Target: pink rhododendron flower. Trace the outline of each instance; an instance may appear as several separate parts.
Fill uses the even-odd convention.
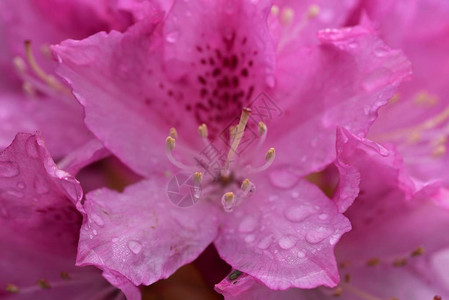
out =
[[[422,181],[441,180],[447,185],[448,181],[446,166],[448,162],[447,143],[449,112],[449,88],[446,81],[449,76],[449,40],[448,36],[449,20],[449,4],[445,1],[418,0],[404,1],[368,1],[361,1],[361,8],[366,11],[381,35],[390,46],[402,48],[413,64],[414,73],[412,81],[403,84],[386,108],[381,111],[379,120],[375,124],[369,137],[384,144],[391,143],[395,144],[402,155],[409,171],[414,177]]]
[[[75,95],[86,110],[86,124],[111,152],[147,179],[129,187],[122,193],[102,189],[89,193],[81,210],[85,214],[77,261],[79,265],[96,265],[107,273],[120,274],[135,284],[150,284],[173,273],[178,267],[195,259],[209,243],[213,242],[222,258],[235,268],[253,276],[272,289],[286,289],[290,287],[312,288],[319,285],[334,286],[340,281],[332,250],[342,234],[350,229],[348,220],[337,210],[337,206],[316,187],[302,178],[309,173],[321,170],[335,159],[335,131],[337,126],[343,126],[363,136],[375,118],[377,109],[392,96],[396,87],[410,72],[410,65],[400,51],[391,50],[366,26],[321,31],[313,38],[320,23],[342,22],[331,17],[314,20],[320,13],[316,6],[272,6],[269,1],[176,1],[166,17],[145,18],[125,32],[99,33],[81,41],[68,40],[53,48],[60,62],[59,74],[69,82]],[[174,206],[167,198],[169,179],[186,182],[190,182],[191,201],[198,204],[188,208]],[[185,198],[171,192],[170,199],[179,206],[187,206]],[[218,160],[212,162],[203,151],[211,147]],[[350,1],[338,8],[350,11]],[[375,55],[378,48],[386,51],[385,55]]]
[[[12,144],[0,153],[0,187],[1,191],[0,204],[0,238],[2,247],[0,247],[0,283],[1,287],[0,296],[10,299],[124,299],[123,295],[103,278],[100,271],[91,267],[74,267],[79,230],[82,220],[74,205],[83,198],[81,188],[77,180],[67,173],[57,168],[50,156],[40,135],[22,134],[17,135]],[[119,281],[113,276],[106,274],[106,278],[124,291],[129,299],[139,299],[138,289],[126,281]]]
[[[60,42],[68,38],[84,38],[101,30],[124,29],[131,23],[131,13],[116,8],[107,1],[89,1],[79,0],[73,1],[57,0],[15,1],[5,0],[0,3],[0,34],[1,44],[0,73],[3,80],[0,84],[1,110],[0,118],[3,125],[0,131],[0,147],[5,148],[18,131],[32,132],[37,129],[41,131],[46,138],[50,151],[55,157],[59,158],[93,138],[83,123],[83,112],[81,107],[73,98],[67,86],[55,77],[54,70],[56,65],[51,56],[49,45]],[[30,42],[24,46],[25,40]],[[121,1],[126,3],[134,1]]]
[[[341,171],[342,181],[350,182],[355,180],[360,182],[360,194],[346,214],[352,225],[352,231],[344,235],[336,247],[336,255],[342,280],[335,289],[320,288],[313,290],[290,289],[285,291],[272,291],[251,276],[235,271],[215,287],[228,299],[305,299],[334,299],[336,295],[348,300],[357,299],[436,299],[449,296],[447,282],[441,271],[448,262],[449,237],[440,229],[449,227],[449,210],[439,200],[435,188],[430,186],[417,190],[405,172],[405,168],[397,154],[371,141],[358,138],[343,129],[338,134],[338,151],[337,164],[346,168]]]

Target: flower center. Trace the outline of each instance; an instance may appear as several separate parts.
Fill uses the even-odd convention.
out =
[[[221,156],[217,153],[211,153],[210,149],[206,157],[201,155],[192,159],[197,162],[197,166],[190,166],[175,158],[173,154],[178,136],[176,129],[172,128],[166,140],[166,152],[168,160],[176,167],[185,171],[193,173],[193,195],[198,201],[202,196],[207,200],[215,201],[217,194],[221,196],[221,204],[226,212],[230,212],[253,194],[256,188],[254,184],[247,176],[256,173],[261,172],[270,167],[275,158],[275,148],[270,148],[265,154],[265,162],[261,165],[256,167],[251,164],[256,158],[239,155],[243,152],[238,152],[238,149],[242,142],[251,112],[250,108],[243,108],[238,124],[229,128],[229,150]],[[267,126],[262,122],[258,122],[258,129],[259,136],[257,145],[251,149],[257,152],[264,142],[267,134]],[[206,124],[201,124],[198,128],[199,134],[205,145],[206,149],[214,147],[208,138],[208,128]],[[209,159],[212,154],[216,159]],[[216,147],[212,152],[219,151]],[[204,171],[208,176],[203,176]],[[204,148],[202,152],[204,154]]]

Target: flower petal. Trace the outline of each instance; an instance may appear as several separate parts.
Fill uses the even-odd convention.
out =
[[[280,188],[269,182],[268,178],[260,176],[254,180],[257,190],[252,199],[246,202],[224,217],[220,232],[215,244],[221,257],[235,268],[252,275],[272,289],[286,289],[290,287],[312,288],[320,285],[335,286],[338,282],[338,274],[333,253],[333,247],[343,233],[348,231],[350,227],[348,220],[342,215],[338,213],[334,204],[316,187],[306,181],[299,181],[287,188]]]
[[[85,214],[83,226],[81,232],[77,265],[95,265],[108,273],[113,273],[126,278],[136,285],[149,285],[160,279],[168,277],[181,266],[195,259],[215,238],[217,229],[217,218],[213,212],[213,207],[205,203],[200,203],[190,208],[182,208],[174,206],[167,198],[164,181],[157,179],[149,181],[143,181],[129,187],[121,194],[117,192],[105,189],[96,190],[87,194],[87,199],[84,205]]]
[[[281,122],[273,123],[270,129],[272,134],[268,137],[268,143],[282,145],[277,148],[277,161],[296,167],[302,175],[319,170],[335,159],[335,127],[340,126],[350,129],[358,135],[365,135],[371,123],[375,120],[377,111],[393,94],[399,83],[410,74],[410,64],[400,51],[389,49],[376,35],[371,29],[359,26],[350,28],[322,30],[319,34],[321,45],[310,48],[306,48],[283,55],[278,61],[277,75],[278,81],[278,89],[274,91],[273,99],[278,99],[279,106],[284,112]],[[297,157],[299,162],[294,164],[290,157]],[[383,49],[382,53],[376,55],[378,49]]]

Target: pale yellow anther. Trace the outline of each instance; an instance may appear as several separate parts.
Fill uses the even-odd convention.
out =
[[[341,287],[337,287],[334,292],[333,295],[335,297],[340,297],[342,295],[343,291],[343,289]]]
[[[268,161],[272,161],[275,157],[275,150],[274,148],[270,148],[267,152],[265,156],[265,159],[268,163]]]
[[[202,172],[195,172],[194,175],[194,181],[195,185],[200,185],[202,181],[203,177],[203,176]]]
[[[21,74],[25,73],[27,68],[25,61],[24,61],[21,57],[17,56],[13,58],[13,63],[18,73]]]
[[[166,149],[171,152],[175,147],[175,139],[170,136],[169,135],[166,139]]]
[[[436,146],[432,152],[432,156],[435,157],[440,157],[444,155],[446,153],[447,149],[447,148],[445,144],[440,144]]]
[[[10,283],[8,283],[5,288],[6,292],[11,293],[17,293],[19,292],[19,288],[15,285]]]
[[[203,123],[204,124],[202,124],[198,127],[198,131],[201,137],[203,138],[207,138],[208,136],[208,130],[207,125]]]
[[[275,5],[274,4],[271,8],[271,13],[276,16],[280,15],[279,14],[279,6]]]
[[[30,82],[26,81],[25,80],[22,84],[22,89],[27,95],[32,97],[36,95],[36,91],[34,87]]]
[[[262,136],[267,130],[266,124],[264,122],[260,121],[258,124],[258,131],[259,135],[261,135]]]
[[[176,129],[174,128],[170,128],[169,133],[170,137],[174,138],[172,139],[176,139],[178,138],[178,134]]]
[[[295,14],[293,9],[286,7],[288,8],[284,8],[281,12],[280,19],[283,25],[288,25],[292,23]]]
[[[245,192],[246,191],[250,188],[251,183],[247,177],[245,180],[244,179],[241,186],[241,190]]]
[[[230,203],[234,201],[235,197],[234,193],[232,192],[227,192],[224,194],[224,198],[227,203]]]
[[[419,246],[419,247],[415,249],[415,250],[411,252],[411,256],[414,257],[420,256],[424,254],[425,252],[425,248],[423,246]]]
[[[311,19],[317,16],[320,12],[320,7],[318,5],[314,4],[313,4],[309,6],[307,13],[307,18],[310,19]]]

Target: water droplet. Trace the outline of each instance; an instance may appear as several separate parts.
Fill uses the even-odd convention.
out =
[[[251,232],[255,230],[257,226],[257,221],[254,217],[250,216],[246,216],[241,222],[239,226],[239,231],[243,233],[247,233]]]
[[[305,237],[307,242],[308,242],[311,244],[315,244],[319,243],[331,235],[333,232],[331,229],[322,227],[315,230],[312,230],[307,233]]]
[[[265,237],[261,240],[260,241],[257,246],[258,246],[259,249],[264,250],[268,248],[272,243],[272,238],[271,236],[267,236]]]
[[[293,222],[299,222],[304,220],[310,216],[315,213],[314,209],[308,206],[303,206],[305,207],[299,207],[287,208],[284,212],[285,217],[289,220]]]
[[[104,226],[104,222],[103,218],[95,213],[92,213],[90,216],[90,217],[93,221],[94,222],[99,226],[101,227]]]
[[[245,242],[250,243],[254,241],[255,239],[255,235],[253,234],[249,234],[251,235],[247,235],[245,238]]]
[[[134,254],[138,254],[140,253],[142,249],[142,245],[139,242],[132,240],[128,242],[128,246],[132,253],[133,252]]]
[[[300,177],[291,171],[284,167],[276,170],[273,170],[269,175],[271,183],[276,187],[280,188],[284,188],[287,189],[292,187],[299,181]]]
[[[293,191],[291,194],[292,198],[298,198],[299,197],[299,193],[297,191]]]
[[[118,241],[120,239],[116,237],[114,239],[113,237],[111,241],[114,243]]]
[[[299,258],[304,258],[305,257],[305,253],[303,251],[299,251],[298,250],[297,255]]]
[[[96,235],[97,235],[97,230],[95,229],[93,229],[93,234]]]
[[[273,202],[279,199],[280,198],[276,195],[273,195],[269,196],[268,200],[271,202]]]
[[[93,239],[93,235],[91,233],[89,236],[90,239]]]
[[[177,31],[172,31],[174,32],[167,33],[166,36],[166,41],[169,43],[175,43],[177,40],[179,36],[179,32]]]
[[[278,242],[279,245],[282,249],[287,250],[292,248],[296,243],[296,239],[292,236],[284,236],[286,237],[281,237]]]
[[[49,187],[47,181],[41,176],[37,175],[35,178],[34,183],[34,188],[36,192],[37,193],[43,195],[41,194],[45,194],[49,192]]]
[[[9,161],[5,162],[0,162],[0,176],[3,177],[7,177],[9,178],[17,176],[19,174],[19,170],[18,166],[15,162]]]
[[[21,198],[25,195],[22,192],[14,190],[9,190],[4,192],[3,191],[2,196],[3,198],[8,199],[14,200],[14,198]]]
[[[18,182],[17,184],[17,188],[21,189],[22,191],[26,186],[24,182]]]
[[[320,214],[318,217],[319,219],[324,220],[328,219],[329,216],[326,214]]]
[[[389,52],[388,48],[385,47],[385,46],[381,46],[374,49],[374,54],[379,57],[385,57]]]
[[[35,137],[34,136],[29,138],[28,139],[26,142],[26,146],[25,144],[26,150],[27,152],[30,157],[37,158],[39,157],[38,145],[37,145]]]

